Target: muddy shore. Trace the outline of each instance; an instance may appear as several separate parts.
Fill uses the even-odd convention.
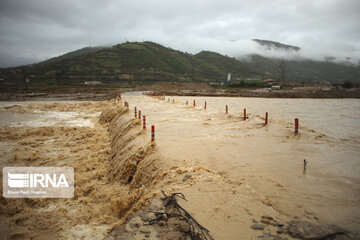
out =
[[[71,101],[75,100],[82,101],[98,101],[114,99],[117,95],[119,88],[99,86],[94,87],[90,86],[38,86],[36,87],[31,87],[27,88],[21,87],[7,87],[1,88],[0,93],[0,101],[24,101],[53,100],[64,100]],[[122,91],[126,91],[126,89],[122,89]]]
[[[162,82],[147,86],[141,86],[134,88],[121,88],[101,86],[70,86],[32,87],[27,89],[23,88],[2,88],[0,92],[0,101],[26,101],[49,100],[61,100],[98,101],[109,100],[115,98],[120,90],[122,93],[134,91],[151,91],[156,95],[179,96],[196,96],[219,97],[249,97],[272,98],[360,98],[360,89],[356,88],[350,89],[345,89],[340,87],[326,86],[319,86],[297,87],[292,89],[280,90],[271,90],[271,88],[252,89],[234,88],[215,88],[203,83],[170,83]]]
[[[282,90],[260,89],[256,90],[246,89],[238,89],[216,90],[164,90],[154,91],[155,95],[180,96],[195,96],[218,97],[250,97],[273,98],[360,98],[360,89],[344,90],[333,89],[301,88],[303,89],[286,90]]]

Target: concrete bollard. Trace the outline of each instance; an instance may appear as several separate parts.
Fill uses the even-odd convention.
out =
[[[151,127],[151,141],[152,143],[155,139],[155,127],[153,124]]]

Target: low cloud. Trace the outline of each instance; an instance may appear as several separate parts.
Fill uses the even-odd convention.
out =
[[[174,0],[122,1],[110,0],[106,1],[86,0],[71,1],[67,0],[58,1],[54,0],[2,0],[0,4],[0,68],[35,62],[66,53],[83,47],[116,44],[126,41],[153,41],[172,48],[191,53],[195,53],[205,50],[215,51],[233,57],[243,56],[254,53],[270,56],[278,56],[279,52],[261,50],[251,39],[265,39],[302,47],[294,56],[323,60],[325,56],[333,56],[340,60],[348,58],[355,63],[360,55],[360,0],[306,0],[300,1],[278,0],[271,1],[265,0],[244,1],[232,0],[223,1],[217,0]],[[280,53],[286,57],[293,56]]]

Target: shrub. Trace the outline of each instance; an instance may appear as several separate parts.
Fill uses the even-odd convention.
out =
[[[345,81],[341,86],[344,88],[352,88],[353,87],[353,83],[349,81]]]

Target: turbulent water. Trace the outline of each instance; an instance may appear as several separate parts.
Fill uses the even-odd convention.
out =
[[[2,165],[69,165],[75,167],[76,199],[60,200],[32,201],[32,211],[50,214],[45,216],[40,215],[35,219],[60,218],[66,225],[54,224],[53,230],[57,237],[95,237],[105,236],[112,223],[136,210],[160,191],[184,193],[188,200],[180,203],[218,239],[249,239],[260,234],[250,228],[253,221],[261,219],[261,215],[270,215],[285,223],[296,216],[301,219],[339,225],[355,233],[360,227],[360,99],[279,99],[247,98],[167,97],[165,101],[132,93],[123,96],[123,101],[128,101],[130,105],[129,112],[121,107],[123,103],[108,102],[58,103],[45,104],[25,103],[1,103],[0,110]],[[26,208],[29,215],[29,203],[20,202],[7,202],[9,225],[18,232],[27,227],[31,228],[31,224],[18,223],[19,216],[10,214],[13,209]],[[142,130],[141,121],[134,118],[134,106],[146,116],[147,130]],[[150,144],[150,126],[155,125],[155,144]],[[294,135],[294,118],[299,118],[299,134]],[[27,234],[44,234],[43,230],[35,228]],[[269,114],[268,126],[264,125],[265,111]],[[308,161],[306,173],[302,170],[304,158]],[[46,210],[53,205],[62,212]],[[25,213],[20,213],[23,220],[30,216]],[[225,114],[225,105],[228,105],[229,114]],[[248,118],[243,120],[244,107]],[[190,176],[189,180],[183,181],[185,174]],[[277,232],[269,226],[268,232]],[[204,111],[205,100],[208,107]],[[192,107],[195,99],[196,107]]]
[[[291,215],[302,214],[311,214],[329,223],[340,224],[354,230],[359,229],[360,219],[360,99],[279,99],[245,98],[167,97],[165,102],[142,97],[127,97],[132,109],[136,106],[147,116],[149,124],[156,124],[158,145],[170,161],[196,163],[218,172],[234,183],[243,179],[269,202],[273,208],[282,213]],[[294,136],[294,118],[299,118],[299,134]],[[265,111],[269,113],[269,125],[264,127]],[[308,161],[306,174],[303,171],[303,159]],[[246,108],[248,119],[243,121],[243,109]],[[229,115],[225,115],[225,105],[228,105]],[[192,108],[194,98],[196,102],[196,109]],[[207,110],[203,110],[205,101],[207,102]],[[222,206],[230,210],[231,206]]]

